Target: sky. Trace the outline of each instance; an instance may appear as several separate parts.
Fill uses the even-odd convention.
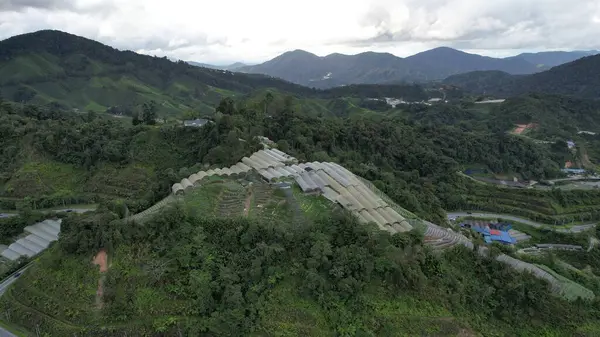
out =
[[[147,54],[221,65],[235,62],[260,63],[289,50],[302,49],[323,56],[332,53],[354,54],[366,51],[388,52],[403,57],[436,47],[445,46],[494,57],[505,57],[527,51],[600,49],[600,0],[308,0],[298,1],[274,0],[167,0],[0,0],[0,39],[43,29],[57,29],[96,40],[120,49],[125,49]]]

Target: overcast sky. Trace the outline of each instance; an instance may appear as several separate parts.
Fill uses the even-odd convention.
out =
[[[23,33],[52,28],[91,38],[121,49],[128,49],[143,53],[216,64],[225,64],[237,61],[256,63],[269,59],[288,50],[303,49],[321,55],[337,52],[351,54],[371,50],[406,56],[438,46],[447,46],[490,56],[509,56],[524,51],[588,49],[600,49],[600,0],[306,0],[300,1],[266,0],[0,0],[0,39]]]

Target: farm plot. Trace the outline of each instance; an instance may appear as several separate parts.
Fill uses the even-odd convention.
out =
[[[264,219],[270,219],[276,221],[286,221],[291,224],[293,219],[293,213],[291,208],[286,199],[286,195],[282,190],[274,188],[267,184],[258,182],[260,183],[255,183],[251,186],[252,194],[251,206],[249,212],[249,216],[252,217]]]
[[[214,216],[220,199],[220,195],[226,187],[221,183],[214,183],[192,189],[184,196],[184,208],[191,216]]]
[[[242,216],[244,211],[244,204],[247,197],[248,193],[245,188],[239,184],[232,181],[230,181],[224,184],[224,189],[220,195],[220,199],[218,205],[217,215],[221,217],[233,217]]]
[[[299,206],[305,215],[312,219],[317,219],[321,217],[326,214],[330,214],[333,206],[331,202],[321,196],[314,196],[306,195],[302,192],[298,186],[294,185],[292,189],[294,198],[298,202]]]

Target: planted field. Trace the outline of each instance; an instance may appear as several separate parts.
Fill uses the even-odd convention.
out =
[[[298,203],[300,208],[305,215],[306,216],[313,219],[317,219],[321,217],[330,213],[334,205],[328,200],[321,196],[315,196],[305,195],[296,184],[292,189],[294,198]]]

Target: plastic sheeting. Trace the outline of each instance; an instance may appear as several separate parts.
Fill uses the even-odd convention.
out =
[[[174,183],[172,187],[172,192],[173,194],[177,194],[179,192],[184,191],[184,187],[179,183]]]
[[[191,188],[189,187],[193,187],[193,185],[187,178],[183,178],[181,181],[181,184],[184,189]]]

